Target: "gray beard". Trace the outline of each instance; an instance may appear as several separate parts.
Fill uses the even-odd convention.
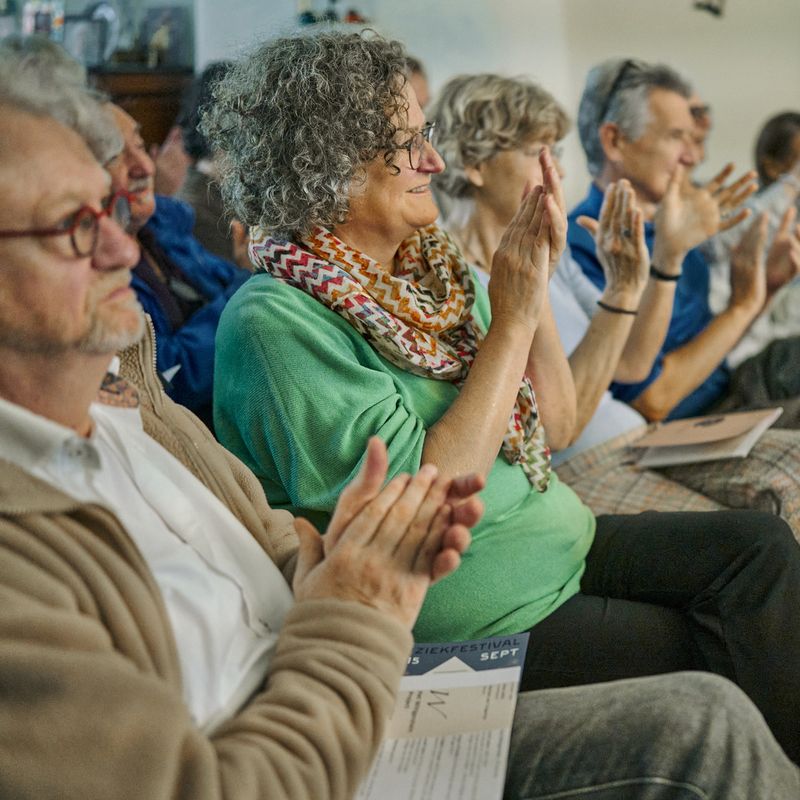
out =
[[[77,351],[89,355],[101,355],[118,352],[138,342],[144,334],[145,326],[144,314],[141,305],[137,302],[139,310],[138,323],[134,331],[118,331],[96,319],[88,333],[76,346]]]
[[[133,330],[120,330],[95,316],[91,321],[90,328],[82,338],[70,341],[60,341],[35,330],[21,330],[10,319],[7,325],[0,319],[0,347],[36,356],[56,356],[72,352],[77,352],[89,355],[112,355],[139,341],[144,333],[145,326],[144,313],[138,301],[133,301],[138,311],[138,323]]]

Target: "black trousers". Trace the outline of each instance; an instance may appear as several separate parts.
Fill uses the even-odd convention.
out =
[[[532,629],[522,679],[522,691],[612,680],[684,670],[704,670],[723,675],[737,683],[757,705],[790,758],[800,764],[800,549],[783,519],[759,511],[728,511],[600,516],[579,593]]]

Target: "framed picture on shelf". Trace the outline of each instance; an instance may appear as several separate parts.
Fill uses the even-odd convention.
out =
[[[189,8],[178,6],[154,6],[146,10],[141,29],[141,41],[147,56],[147,65],[152,68],[160,66],[191,66],[193,58],[193,34]]]

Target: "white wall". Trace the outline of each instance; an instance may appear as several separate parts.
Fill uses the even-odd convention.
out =
[[[596,62],[614,56],[632,56],[669,63],[691,79],[714,108],[715,127],[711,137],[709,164],[700,171],[709,174],[729,159],[749,168],[753,141],[760,124],[775,111],[800,108],[800,0],[727,0],[726,14],[721,19],[693,10],[691,0],[451,0],[354,0],[353,4],[371,15],[377,30],[400,39],[426,64],[434,91],[453,73],[485,71],[531,75],[556,95],[574,117],[586,70]],[[291,29],[297,9],[294,0],[195,0],[196,60],[198,67],[210,60],[234,55],[238,47]],[[567,195],[571,204],[580,200],[588,180],[575,134],[566,141]]]
[[[296,3],[292,0],[195,0],[195,65],[198,70],[211,61],[235,57],[242,48],[293,29],[296,13]]]

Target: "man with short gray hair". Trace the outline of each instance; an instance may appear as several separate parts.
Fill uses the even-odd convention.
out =
[[[578,127],[593,182],[587,197],[569,215],[568,239],[573,257],[592,281],[601,288],[605,281],[592,237],[576,222],[580,216],[597,219],[607,184],[625,177],[630,181],[647,220],[645,232],[652,259],[651,277],[675,293],[671,318],[662,349],[645,381],[633,384],[612,383],[613,396],[629,403],[651,421],[703,414],[726,400],[732,378],[724,358],[765,305],[768,263],[764,261],[765,221],[759,218],[748,229],[731,261],[731,295],[727,308],[714,317],[709,307],[709,267],[697,244],[739,222],[750,212],[735,210],[754,189],[752,173],[746,174],[729,186],[723,184],[734,168],[730,165],[705,186],[694,186],[688,177],[697,160],[690,86],[671,68],[631,59],[604,61],[589,72],[579,108]],[[660,252],[654,234],[660,218],[672,212],[669,201],[671,191],[692,197],[697,214],[685,225],[697,227],[698,236],[692,249],[681,254]],[[800,376],[793,387],[784,387],[788,396],[800,393]],[[775,404],[780,398],[769,397],[765,405]],[[791,275],[783,263],[774,266]]]
[[[664,65],[652,66],[636,60],[612,60],[595,67],[589,72],[579,109],[577,123],[580,139],[586,155],[588,171],[596,181],[606,183],[628,176],[649,218],[665,192],[668,181],[678,162],[689,169],[695,164],[687,141],[692,122],[688,104],[692,89],[675,71]],[[607,154],[607,149],[621,137],[627,142],[635,142],[641,139],[654,116],[661,120],[668,140],[662,143],[660,170],[654,165],[644,173],[634,170],[633,176],[619,175],[620,167]],[[614,128],[603,124],[612,123]]]

